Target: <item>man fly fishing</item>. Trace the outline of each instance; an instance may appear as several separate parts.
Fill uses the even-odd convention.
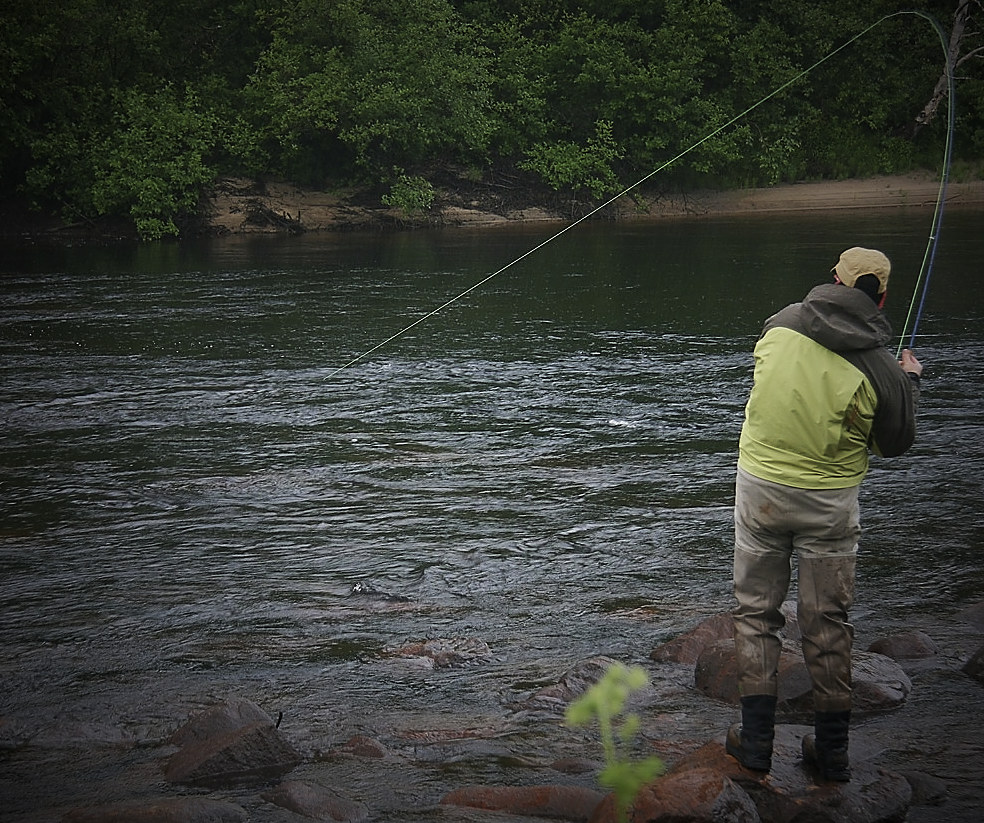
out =
[[[738,605],[732,613],[742,720],[727,733],[726,750],[747,768],[765,772],[771,769],[781,641],[778,634],[785,621],[779,610],[788,593],[793,552],[798,556],[798,614],[804,658],[812,681],[816,733],[803,739],[803,758],[823,780],[850,781],[848,746],[851,709],[851,659],[853,628],[847,618],[853,599],[859,524],[859,487],[867,471],[869,450],[886,457],[904,454],[915,440],[915,416],[922,366],[907,348],[898,362],[886,347],[893,333],[883,312],[891,266],[881,251],[857,247],[844,251],[832,272],[835,281],[814,287],[802,302],[789,305],[767,320],[754,350],[754,379],[740,436],[735,507],[734,591]]]

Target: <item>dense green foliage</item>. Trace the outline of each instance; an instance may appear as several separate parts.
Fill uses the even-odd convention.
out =
[[[178,233],[182,220],[195,214],[202,193],[221,174],[276,175],[308,185],[367,184],[391,186],[390,201],[419,208],[433,193],[427,178],[437,168],[455,167],[476,178],[492,169],[517,170],[560,191],[598,200],[692,148],[659,177],[664,186],[732,186],[905,171],[940,163],[946,117],[916,129],[914,120],[931,96],[943,69],[943,49],[931,24],[915,15],[893,16],[814,69],[816,62],[900,6],[893,0],[590,0],[61,0],[8,0],[0,17],[0,182],[6,192],[23,191],[37,206],[84,218],[105,214],[130,215],[146,238]],[[967,61],[959,71],[957,157],[984,157],[984,59]],[[958,0],[916,0],[949,31]],[[761,100],[808,68],[808,74],[759,105]],[[754,105],[755,109],[709,139],[705,137]],[[964,51],[981,46],[971,36]]]

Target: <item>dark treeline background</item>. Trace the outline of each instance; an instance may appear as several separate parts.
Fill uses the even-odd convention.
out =
[[[895,0],[511,0],[5,0],[0,17],[0,183],[7,194],[18,192],[37,208],[76,218],[127,214],[146,238],[176,234],[218,176],[276,177],[316,187],[379,186],[385,201],[406,207],[427,205],[438,168],[476,182],[505,171],[543,185],[597,200],[665,163],[883,17],[904,8],[920,9],[941,22],[947,41],[958,28],[956,164],[984,156],[984,61],[972,55],[984,42],[977,30],[984,19],[981,0],[918,0],[908,7]],[[660,174],[661,186],[729,187],[940,168],[946,127],[946,100],[926,125],[918,122],[945,68],[940,37],[927,20],[909,13],[889,19]]]

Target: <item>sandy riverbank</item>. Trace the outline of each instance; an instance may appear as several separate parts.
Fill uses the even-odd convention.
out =
[[[923,174],[913,174],[856,180],[830,181],[781,185],[769,188],[710,193],[702,199],[708,214],[735,214],[845,209],[921,207],[934,207],[940,192],[940,179]],[[946,207],[984,207],[984,179],[967,182],[948,182],[946,194]]]
[[[701,191],[686,193],[634,192],[617,200],[605,213],[616,219],[642,219],[763,214],[786,212],[886,208],[933,208],[940,191],[940,180],[926,173],[864,179],[790,184],[767,188],[726,191]],[[409,222],[397,211],[374,204],[361,194],[310,190],[283,183],[263,183],[239,179],[224,179],[209,200],[208,230],[217,233],[292,232],[340,230],[405,225]],[[466,191],[439,189],[433,208],[419,222],[431,225],[486,226],[538,221],[569,221],[572,215],[569,205],[565,214],[560,207],[525,202],[516,196],[508,197],[495,190],[474,187]],[[947,188],[946,208],[984,208],[984,179],[967,182],[950,182]]]

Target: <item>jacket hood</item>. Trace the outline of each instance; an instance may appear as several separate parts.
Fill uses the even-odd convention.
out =
[[[812,339],[832,351],[843,352],[872,349],[884,346],[892,339],[892,329],[886,317],[871,299],[861,291],[841,284],[827,283],[813,288],[800,305],[800,317],[806,331]]]

